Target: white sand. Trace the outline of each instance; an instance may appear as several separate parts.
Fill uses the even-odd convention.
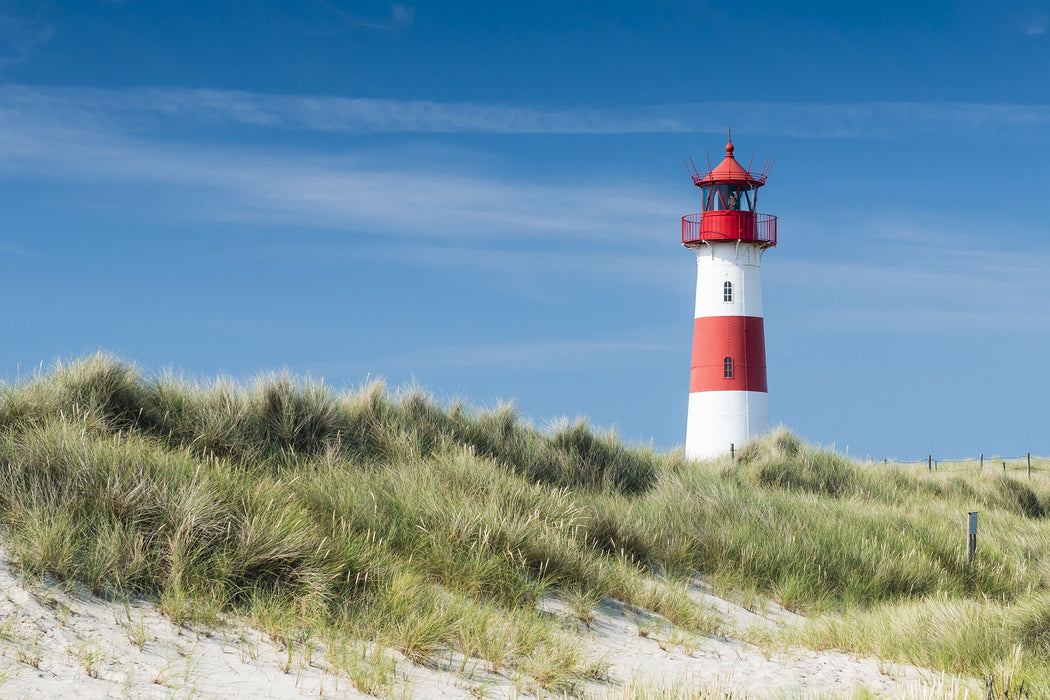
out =
[[[326,671],[322,652],[307,660],[297,653],[289,664],[288,655],[258,631],[236,626],[202,633],[175,626],[146,602],[119,603],[102,600],[85,592],[37,582],[25,587],[0,551],[0,698],[293,698],[298,697],[363,698],[347,678]],[[603,657],[608,664],[608,681],[586,685],[580,692],[592,698],[622,694],[622,683],[689,688],[710,685],[756,697],[809,695],[830,692],[847,694],[863,687],[889,697],[937,697],[959,680],[939,678],[925,670],[837,653],[797,650],[787,653],[767,652],[738,638],[747,631],[794,624],[799,618],[769,603],[761,616],[717,597],[699,585],[691,592],[698,604],[716,611],[732,633],[725,637],[693,636],[641,611],[631,611],[612,599],[601,603],[588,627],[573,619],[566,606],[547,600],[541,607],[577,631],[581,646],[590,657]],[[394,696],[426,698],[514,697],[529,695],[512,678],[484,673],[484,663],[447,654],[428,667],[412,664],[394,652],[388,652],[398,665]]]
[[[728,632],[725,636],[695,636],[609,601],[602,605],[602,612],[591,625],[590,642],[613,662],[611,669],[612,680],[683,689],[712,685],[724,691],[755,697],[784,697],[817,696],[829,693],[848,695],[863,688],[886,697],[939,697],[951,690],[968,687],[969,683],[962,679],[943,676],[924,669],[831,651],[816,652],[803,649],[793,649],[787,652],[770,651],[743,641],[738,637],[752,630],[772,631],[779,627],[798,623],[803,619],[767,601],[763,614],[758,614],[715,596],[701,586],[696,586],[690,593],[697,602],[718,612]],[[591,692],[598,696],[615,693],[614,689],[591,687]],[[648,633],[646,637],[638,636],[641,629]]]

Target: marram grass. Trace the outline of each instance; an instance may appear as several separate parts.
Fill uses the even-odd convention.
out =
[[[625,443],[578,420],[536,430],[506,405],[489,411],[437,404],[419,389],[390,395],[379,383],[345,394],[279,374],[243,386],[227,381],[191,384],[170,375],[148,376],[116,358],[100,355],[70,362],[0,390],[0,511],[4,545],[25,571],[80,581],[105,594],[150,596],[177,622],[213,623],[230,614],[244,616],[290,650],[318,638],[362,686],[385,688],[390,674],[383,648],[420,662],[457,654],[549,690],[570,691],[605,672],[598,661],[581,656],[566,631],[537,611],[537,600],[552,594],[572,602],[586,621],[587,602],[610,596],[655,612],[697,633],[716,632],[720,623],[689,600],[685,585],[697,573],[737,599],[766,595],[816,618],[794,641],[844,648],[973,675],[1009,672],[1050,693],[1050,483],[1038,473],[1032,482],[973,467],[946,472],[862,464],[812,446],[781,429],[740,449],[736,458],[703,463]],[[964,515],[969,509],[981,511],[980,551],[972,567],[965,564]]]

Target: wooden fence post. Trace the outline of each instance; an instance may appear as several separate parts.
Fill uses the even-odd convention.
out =
[[[735,447],[734,443],[731,443],[730,447],[731,455],[731,459],[735,459]]]
[[[928,471],[932,471],[932,455],[928,455]]]
[[[968,532],[967,555],[967,566],[972,565],[976,550],[977,532],[977,512],[968,512]]]
[[[980,454],[980,460],[979,467],[982,471],[983,469],[983,453]]]
[[[1027,469],[1028,479],[1031,480],[1031,456],[1029,451],[1027,454]]]

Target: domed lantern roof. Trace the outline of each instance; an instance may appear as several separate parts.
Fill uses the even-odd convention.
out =
[[[768,176],[764,173],[753,173],[739,164],[734,157],[734,147],[730,138],[725,147],[725,157],[721,163],[706,173],[700,173],[693,170],[692,177],[695,185],[701,187],[718,184],[742,183],[756,188],[764,185]]]

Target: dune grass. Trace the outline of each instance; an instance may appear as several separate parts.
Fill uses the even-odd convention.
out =
[[[81,581],[100,593],[151,595],[176,622],[212,624],[231,614],[244,615],[289,650],[311,639],[349,639],[396,651],[422,664],[452,652],[518,677],[527,685],[566,692],[603,671],[580,653],[564,629],[537,612],[536,602],[548,594],[585,602],[612,596],[702,633],[718,624],[690,601],[684,586],[696,573],[736,596],[765,595],[818,618],[798,637],[815,646],[835,646],[975,675],[1009,671],[1050,693],[1050,526],[1050,485],[1043,476],[1029,482],[990,469],[927,473],[924,468],[868,466],[808,445],[781,429],[738,450],[736,457],[701,463],[625,443],[578,420],[535,429],[507,405],[488,410],[439,405],[418,389],[391,394],[379,383],[345,394],[279,374],[247,384],[186,382],[170,375],[148,376],[117,358],[100,355],[68,363],[0,390],[0,511],[6,548],[25,571]],[[384,687],[383,654],[347,653],[344,664],[367,686]],[[973,566],[965,564],[964,513],[981,511],[980,548]]]
[[[610,594],[661,609],[685,625],[706,620],[687,605],[684,591],[652,585],[642,564],[602,552],[586,535],[588,516],[573,489],[612,494],[640,494],[657,478],[658,458],[576,421],[543,433],[523,424],[509,406],[486,412],[441,408],[418,390],[391,397],[378,383],[351,395],[335,396],[323,386],[274,375],[242,388],[226,382],[198,386],[167,376],[147,377],[115,358],[102,355],[70,363],[5,390],[0,398],[0,514],[5,525],[5,545],[24,571],[82,581],[98,592],[150,595],[175,622],[212,624],[228,613],[245,614],[275,639],[291,645],[311,634],[369,640],[423,663],[448,650],[484,660],[491,670],[515,671],[544,689],[565,689],[597,672],[593,660],[582,657],[563,629],[536,612],[537,599],[551,593],[585,591],[595,599]]]

